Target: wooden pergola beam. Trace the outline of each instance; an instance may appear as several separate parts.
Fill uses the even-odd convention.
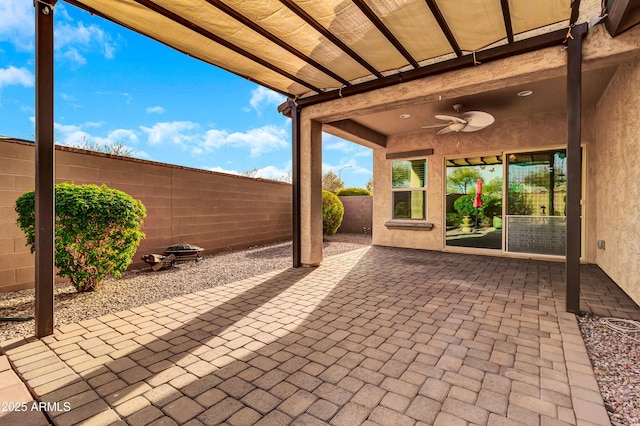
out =
[[[300,115],[301,109],[294,100],[289,100],[289,107],[291,112],[292,126],[292,212],[293,216],[292,227],[293,268],[298,268],[302,266],[301,259],[301,193],[300,176],[301,166],[300,147],[301,141],[300,137],[301,125]]]
[[[411,64],[414,69],[419,68],[419,64],[415,59],[390,30],[386,27],[382,21],[365,2],[364,0],[353,0],[354,4],[364,13],[371,22],[385,37],[394,47],[397,51],[401,53],[406,60]]]
[[[584,23],[573,27],[568,42],[567,85],[567,158],[566,233],[566,256],[565,271],[566,293],[566,310],[577,315],[580,311],[580,267],[581,245],[581,214],[582,176],[581,127],[581,79],[582,57],[582,41],[588,30],[588,24]]]
[[[54,322],[54,231],[55,209],[54,191],[55,175],[54,156],[55,152],[54,143],[54,7],[57,0],[49,0],[49,4],[35,2],[35,43],[36,49],[35,86],[35,228],[35,335],[40,338],[53,334]]]
[[[292,0],[280,0],[281,3],[288,8],[307,24],[316,30],[316,31],[329,40],[336,46],[378,78],[382,78],[382,74],[372,65],[359,55],[341,40],[314,19],[301,7]]]

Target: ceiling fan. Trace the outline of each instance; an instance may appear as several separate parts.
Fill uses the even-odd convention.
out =
[[[433,128],[444,127],[436,133],[440,135],[452,132],[476,132],[494,123],[494,117],[488,113],[480,111],[471,111],[460,113],[464,105],[460,104],[456,104],[452,107],[456,111],[456,116],[448,115],[435,115],[436,119],[447,121],[447,123],[427,126],[422,126],[422,128]]]

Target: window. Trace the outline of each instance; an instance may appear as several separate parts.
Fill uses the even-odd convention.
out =
[[[392,162],[392,193],[393,219],[401,219],[426,220],[426,186],[427,166],[426,159],[415,160],[397,161]]]

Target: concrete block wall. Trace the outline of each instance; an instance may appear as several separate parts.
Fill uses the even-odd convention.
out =
[[[344,208],[344,215],[342,223],[337,232],[340,233],[352,233],[359,234],[363,233],[363,229],[366,228],[371,232],[372,227],[373,207],[373,196],[341,196],[338,198],[342,201]]]
[[[143,230],[146,234],[134,258],[133,268],[147,266],[139,259],[142,254],[162,253],[168,245],[185,242],[203,247],[205,254],[291,239],[292,209],[291,186],[285,183],[242,177],[142,160],[113,156],[72,148],[57,146],[56,151],[56,182],[70,181],[79,184],[91,183],[102,184],[121,190],[142,201],[148,211]],[[0,293],[34,287],[34,260],[23,233],[16,225],[15,200],[25,192],[34,188],[35,151],[33,143],[11,140],[0,140]]]

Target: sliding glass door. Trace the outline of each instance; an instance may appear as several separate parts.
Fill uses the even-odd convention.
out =
[[[446,247],[459,247],[498,250],[513,253],[564,256],[566,243],[566,152],[563,148],[551,150],[507,153],[500,155],[446,159]]]
[[[446,247],[461,247],[502,250],[502,212],[503,174],[502,155],[449,159],[446,164]]]
[[[506,251],[510,252],[565,256],[566,222],[566,154],[565,149],[507,154],[508,162],[506,192],[507,201],[505,221],[506,241]]]

